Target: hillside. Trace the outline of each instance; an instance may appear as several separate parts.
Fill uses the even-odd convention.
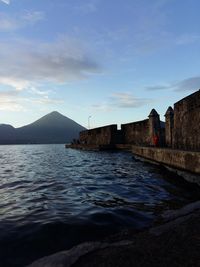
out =
[[[69,142],[74,138],[78,138],[79,132],[85,129],[85,128],[74,121],[63,115],[55,111],[48,114],[34,122],[28,125],[19,128],[15,128],[9,125],[0,125],[0,144],[14,144],[12,143],[21,144],[27,144],[31,143],[34,144],[57,143],[65,143]]]
[[[0,124],[0,143],[10,143],[10,142],[12,143],[15,138],[16,133],[16,129],[12,126],[7,124]]]

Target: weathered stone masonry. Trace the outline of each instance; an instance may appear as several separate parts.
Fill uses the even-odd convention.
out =
[[[186,180],[197,184],[200,185],[200,152],[188,151],[171,149],[163,148],[150,147],[132,146],[132,150],[133,154],[149,161],[158,163],[158,164],[170,167],[172,171],[173,170],[178,174],[179,174]]]
[[[121,129],[123,141],[125,144],[129,144],[143,146],[150,146],[154,145],[154,137],[157,136],[159,141],[159,145],[163,145],[164,143],[164,134],[162,126],[162,122],[160,121],[160,117],[158,113],[157,113],[155,109],[152,109],[149,115],[149,119],[121,125]]]
[[[154,108],[150,114],[148,119],[145,120],[121,125],[121,130],[117,130],[117,125],[110,125],[89,130],[84,131],[80,133],[80,144],[94,145],[98,146],[101,145],[124,144],[135,145],[146,146],[153,145],[153,138],[157,135],[159,139],[159,143],[160,145],[164,143],[163,137],[163,133],[159,115]]]
[[[123,141],[123,143],[127,144],[144,145],[149,145],[150,140],[149,133],[149,120],[147,119],[145,120],[132,123],[124,124],[121,125],[121,129]]]
[[[83,130],[80,134],[80,142],[81,144],[94,145],[109,145],[114,144],[117,142],[118,134],[117,125],[113,124],[114,125],[110,125],[93,129],[84,131]]]
[[[173,141],[173,137],[174,121],[174,112],[172,108],[173,107],[169,107],[166,112],[165,115],[165,145],[168,147],[172,147]]]
[[[173,139],[173,148],[189,150],[196,151],[200,151],[200,90],[196,92],[181,100],[174,104],[174,118]]]
[[[97,145],[125,144],[143,146],[154,146],[155,144],[154,139],[156,135],[159,139],[158,146],[165,146],[169,148],[196,151],[200,151],[200,91],[198,91],[174,104],[174,110],[170,106],[165,115],[166,120],[165,125],[160,120],[160,116],[153,108],[147,119],[142,121],[134,122],[121,125],[121,130],[117,130],[117,125],[113,124],[113,125],[106,126],[84,131],[80,133],[80,144]]]
[[[174,104],[174,110],[170,106],[165,115],[166,120],[165,125],[165,136],[166,146],[171,148],[178,149],[196,151],[200,151],[200,90],[186,97]]]

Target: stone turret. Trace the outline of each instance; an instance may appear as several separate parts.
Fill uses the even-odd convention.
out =
[[[161,134],[160,120],[160,116],[159,115],[155,109],[152,109],[148,117],[149,117],[149,129],[150,145],[158,145],[160,144]],[[158,142],[154,140],[156,140],[155,138],[159,139],[158,140]],[[158,144],[155,144],[156,143]]]
[[[166,146],[171,147],[172,147],[173,141],[173,136],[174,120],[174,111],[172,107],[170,106],[167,110],[165,114],[165,138]]]

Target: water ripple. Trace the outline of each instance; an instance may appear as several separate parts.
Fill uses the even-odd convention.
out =
[[[199,191],[195,189],[188,190],[188,188],[174,182],[178,178],[173,174],[163,172],[154,166],[133,160],[131,153],[120,153],[94,152],[80,151],[65,149],[63,145],[23,145],[21,146],[0,146],[0,193],[1,197],[0,206],[0,247],[5,249],[2,260],[9,256],[7,251],[10,247],[20,255],[20,247],[13,247],[16,242],[26,243],[27,254],[29,255],[31,249],[35,249],[36,240],[42,240],[43,249],[50,242],[50,236],[54,235],[54,230],[57,229],[57,247],[49,250],[47,254],[58,249],[66,248],[85,240],[105,235],[122,227],[131,227],[139,229],[149,225],[157,214],[166,209],[174,207],[180,207],[189,202],[199,198]],[[67,241],[62,241],[65,235]],[[13,262],[10,266],[15,266]]]

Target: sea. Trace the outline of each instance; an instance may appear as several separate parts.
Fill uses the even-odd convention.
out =
[[[137,160],[128,152],[85,151],[66,149],[64,144],[58,145],[8,145],[0,146],[0,267],[22,267],[41,257],[67,249],[86,241],[92,241],[101,239],[129,228],[137,232],[151,226],[154,221],[166,210],[179,208],[189,203],[199,199],[200,193],[198,188],[185,182],[175,174],[157,166]]]

